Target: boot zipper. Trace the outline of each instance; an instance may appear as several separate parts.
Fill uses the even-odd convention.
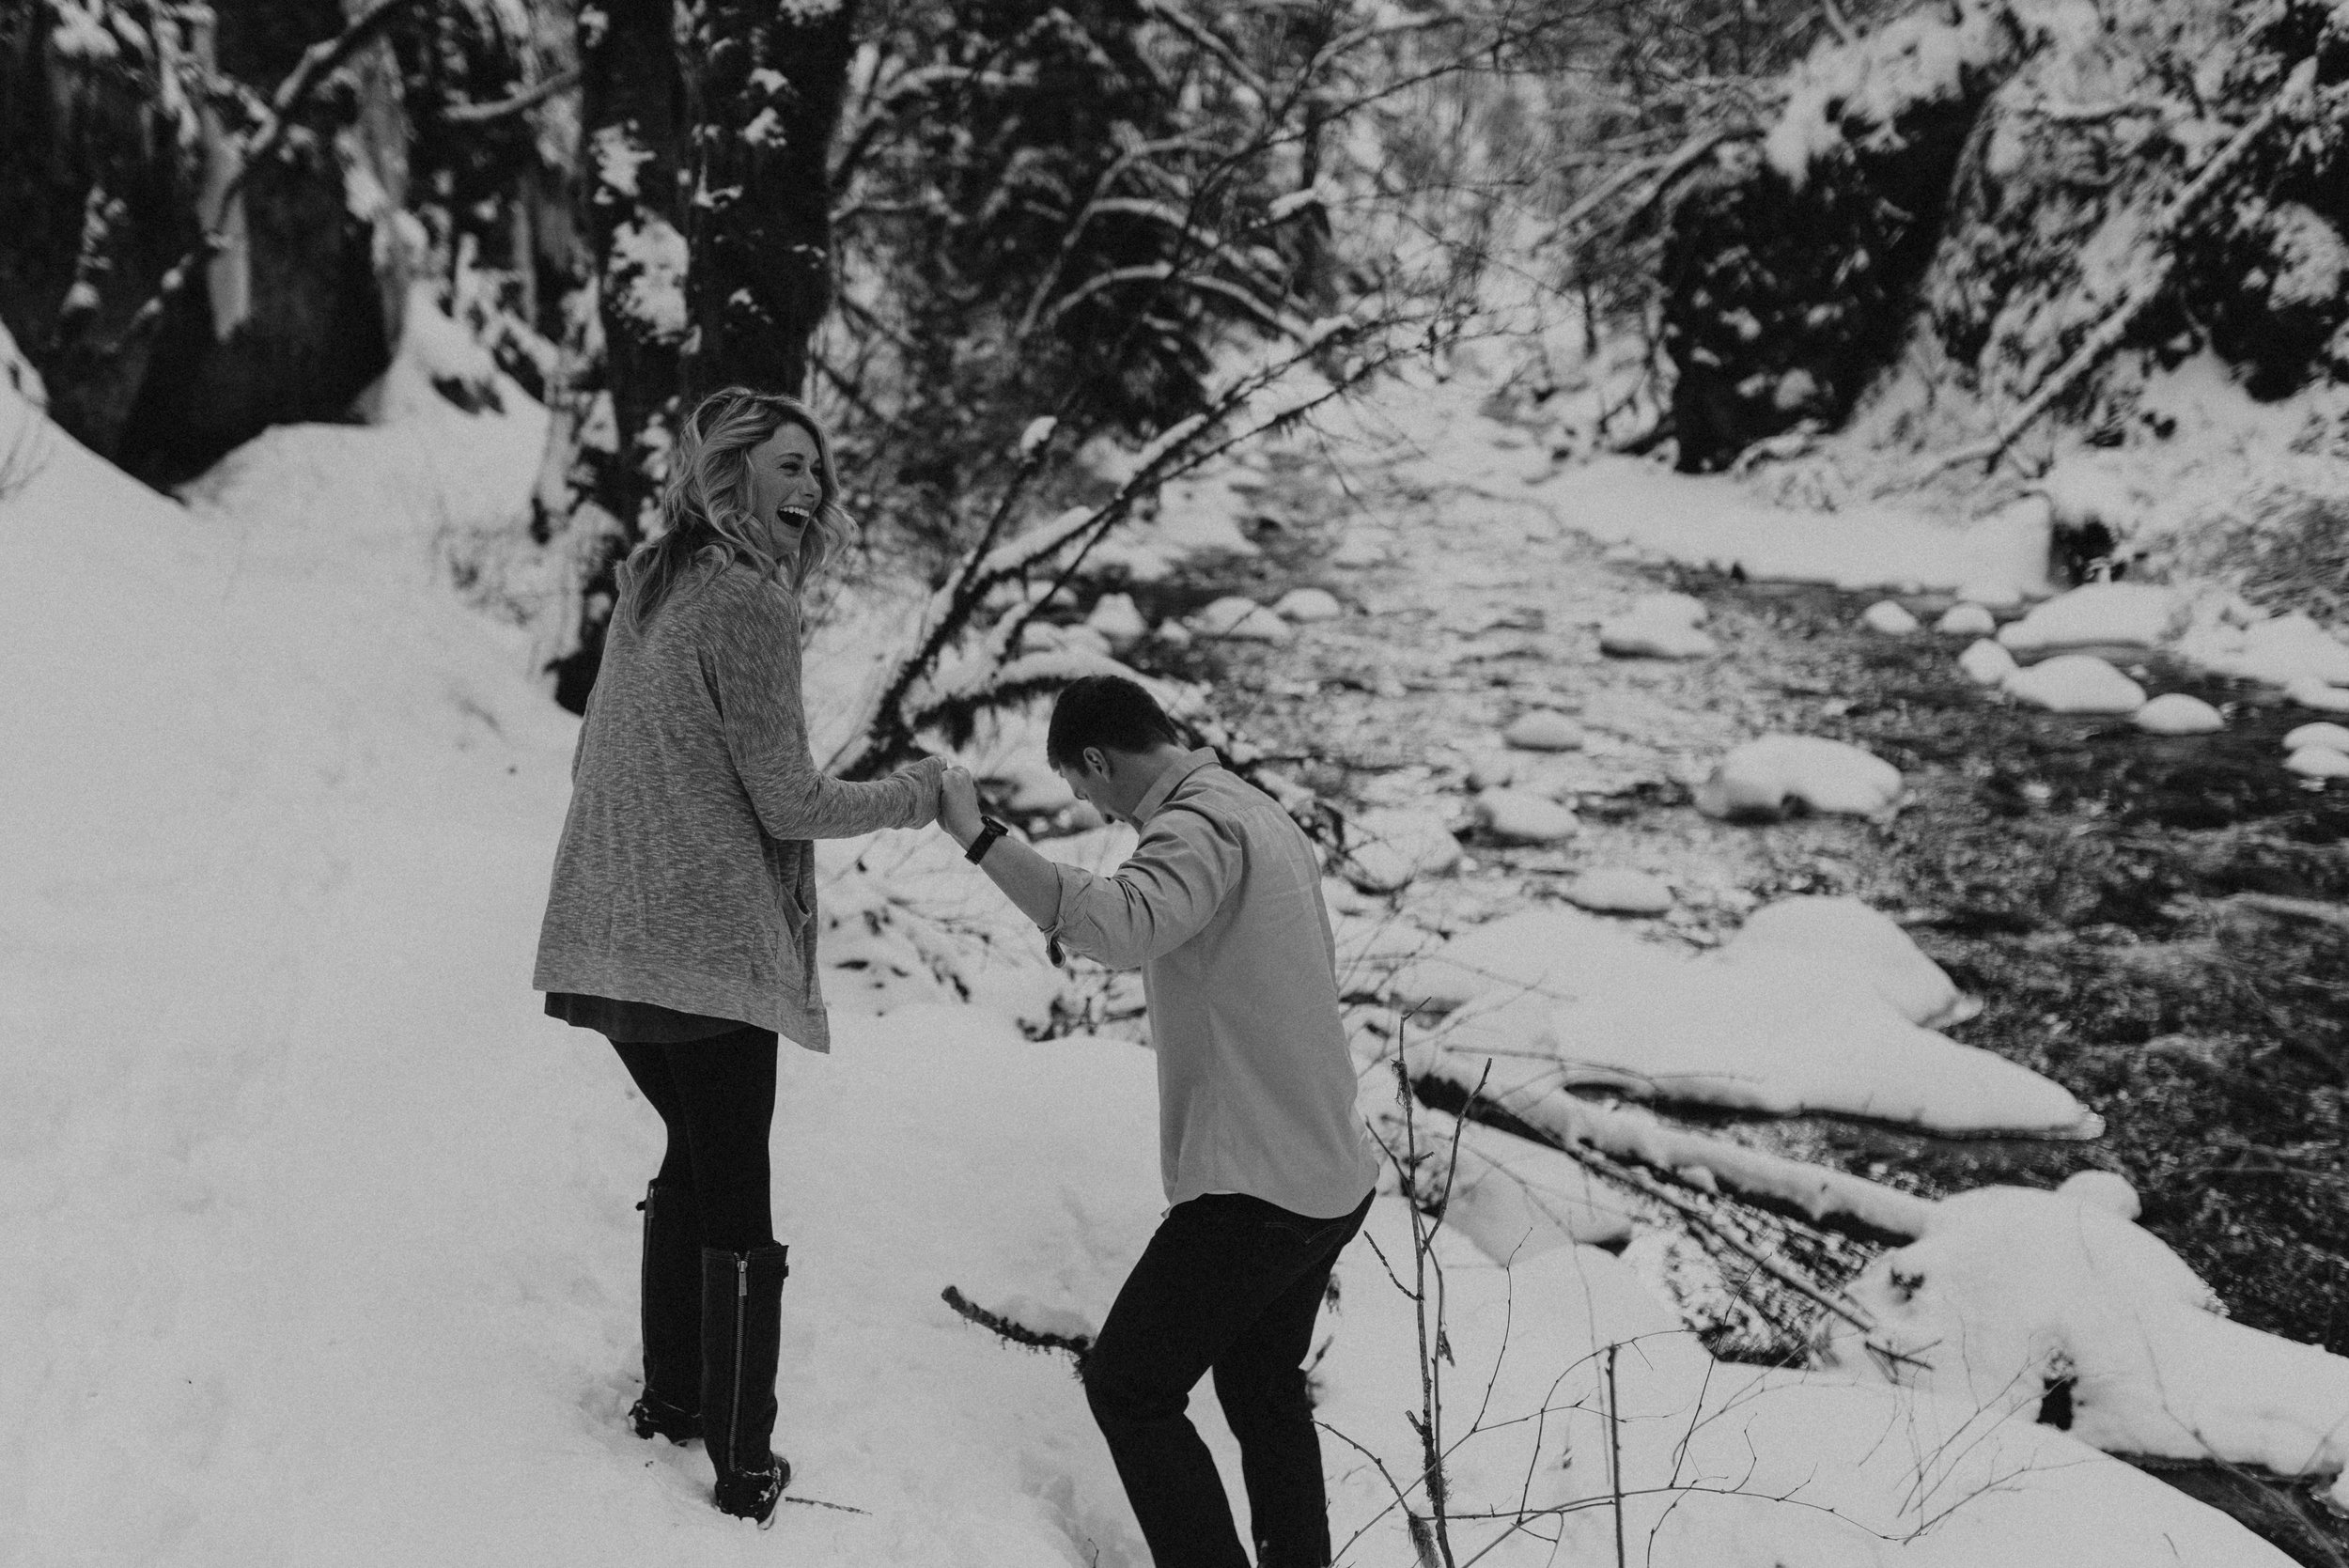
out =
[[[739,1472],[741,1468],[739,1452],[739,1420],[743,1380],[744,1322],[747,1311],[747,1253],[736,1256],[738,1279],[738,1294],[735,1324],[732,1404],[730,1412],[727,1449],[729,1467]]]
[[[652,1300],[652,1267],[651,1251],[654,1236],[656,1196],[649,1187],[645,1201],[638,1205],[645,1215],[640,1260],[640,1327],[648,1327],[641,1322],[645,1316],[644,1304]],[[646,1349],[646,1393],[652,1393],[653,1374],[658,1370],[654,1365],[653,1335],[644,1334]]]

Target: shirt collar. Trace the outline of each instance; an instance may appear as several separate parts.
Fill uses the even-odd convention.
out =
[[[1146,826],[1163,805],[1175,787],[1201,768],[1217,764],[1214,749],[1203,747],[1187,752],[1181,760],[1170,765],[1137,804],[1134,815],[1138,823]]]

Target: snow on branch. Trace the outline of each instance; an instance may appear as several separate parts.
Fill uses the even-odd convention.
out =
[[[2178,262],[2171,241],[2205,199],[2238,171],[2254,147],[2280,121],[2299,116],[2315,99],[2317,60],[2302,60],[2279,92],[2154,219],[2143,243],[2155,253],[2146,279],[2104,316],[2070,357],[1986,440],[1960,448],[1890,484],[1879,494],[1924,484],[1944,472],[1978,461],[1993,467],[2018,438],[2051,406],[2120,346],[2135,324],[2165,292]]]
[[[913,735],[940,711],[920,702],[950,649],[972,625],[989,592],[1050,564],[1055,567],[1055,589],[1074,576],[1094,546],[1129,516],[1135,505],[1169,481],[1250,439],[1287,426],[1376,373],[1399,349],[1355,358],[1338,378],[1264,406],[1265,394],[1333,344],[1364,328],[1356,318],[1342,314],[1298,328],[1298,340],[1229,381],[1204,411],[1178,422],[1149,443],[1114,494],[1096,506],[1069,508],[1040,529],[998,545],[1019,489],[1008,489],[978,543],[926,604],[910,646],[868,690],[847,741],[828,761],[825,768],[838,776],[857,778],[911,741]],[[1049,593],[1019,613],[1005,616],[992,628],[977,658],[1001,662]],[[974,672],[948,690],[959,694],[1005,689],[1001,681]],[[1022,451],[1020,479],[1035,472],[1050,442]]]
[[[1677,1185],[1705,1191],[1724,1188],[1766,1208],[1791,1210],[1813,1222],[1860,1231],[1876,1239],[1912,1239],[1924,1234],[1933,1202],[1850,1174],[1671,1126],[1642,1110],[1605,1108],[1564,1090],[1535,1091],[1482,1096],[1482,1102],[1566,1152],[1587,1147],[1654,1172]],[[1475,1095],[1481,1080],[1466,1061],[1429,1051],[1412,1063],[1418,1079],[1445,1085],[1462,1095]],[[1474,1120],[1477,1102],[1470,1102],[1469,1115]]]
[[[998,1335],[1008,1343],[1039,1351],[1057,1351],[1069,1355],[1076,1374],[1081,1376],[1095,1342],[1093,1334],[1031,1327],[1011,1313],[992,1312],[969,1299],[956,1285],[948,1284],[941,1294],[945,1304],[963,1318]]]
[[[1160,262],[1113,269],[1096,274],[1059,298],[1045,313],[1040,325],[1050,328],[1077,304],[1108,288],[1129,283],[1169,283],[1227,299],[1272,331],[1294,336],[1299,329],[1295,318],[1239,285],[1208,273],[1186,273],[1171,262]]]
[[[399,15],[421,0],[379,0],[334,39],[313,44],[272,93],[258,123],[227,150],[234,167],[221,189],[207,202],[209,211],[224,216],[241,210],[236,201],[252,171],[272,156],[291,128],[293,115],[342,65],[382,34]],[[221,227],[212,227],[163,273],[154,291],[101,352],[111,357],[156,328],[168,305],[187,285],[199,264],[231,242],[234,237]]]

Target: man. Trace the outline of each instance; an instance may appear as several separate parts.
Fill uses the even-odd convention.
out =
[[[1085,1390],[1158,1568],[1248,1568],[1225,1494],[1208,1452],[1185,1413],[1190,1390],[1207,1371],[1240,1450],[1260,1568],[1323,1568],[1331,1556],[1319,1447],[1301,1364],[1336,1256],[1361,1225],[1377,1165],[1355,1105],[1357,1085],[1336,994],[1334,947],[1312,844],[1274,800],[1218,765],[1211,750],[1186,750],[1159,706],[1132,680],[1094,675],[1066,688],[1050,718],[1047,758],[1081,799],[1141,831],[1133,856],[1108,878],[1047,861],[982,816],[972,775],[950,768],[941,782],[940,823],[1000,888],[1060,946],[1117,969],[1143,969],[1159,1087],[1161,1167],[1169,1210],[1117,1297],[1085,1367]]]

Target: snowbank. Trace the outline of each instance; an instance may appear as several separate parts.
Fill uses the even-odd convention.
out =
[[[1448,1357],[1436,1364],[1451,1398],[1443,1429],[1455,1557],[1518,1568],[1549,1562],[1614,1562],[1619,1529],[1630,1560],[1721,1568],[1979,1568],[1984,1563],[2138,1568],[2147,1561],[2246,1568],[2289,1561],[2221,1514],[2052,1429],[2003,1419],[1972,1404],[1829,1374],[1769,1371],[1715,1361],[1641,1287],[1624,1263],[1591,1245],[1511,1246],[1506,1226],[1455,1237],[1449,1224],[1436,1238]],[[1332,1485],[1334,1535],[1344,1561],[1410,1561],[1409,1547],[1363,1542],[1345,1552],[1353,1521],[1395,1500],[1377,1467],[1408,1485],[1419,1469],[1415,1438],[1395,1413],[1420,1407],[1416,1327],[1377,1257],[1357,1247],[1340,1266],[1336,1336],[1318,1366]],[[1398,1207],[1379,1203],[1365,1229],[1381,1255],[1408,1266],[1412,1244]],[[1484,1254],[1488,1234],[1508,1261]]]
[[[844,1004],[831,1057],[784,1052],[775,1142],[779,1231],[791,1247],[778,1436],[798,1466],[797,1498],[765,1536],[710,1510],[701,1452],[636,1442],[620,1420],[634,1389],[635,1200],[659,1154],[656,1124],[598,1040],[543,1017],[525,980],[576,728],[525,675],[513,634],[458,608],[434,544],[450,515],[491,525],[537,461],[521,430],[450,411],[370,430],[276,431],[192,489],[193,509],[145,492],[65,442],[37,483],[0,507],[0,546],[33,585],[0,627],[0,924],[1,1249],[35,1266],[0,1272],[0,1461],[22,1509],[0,1525],[0,1556],[47,1563],[771,1562],[1139,1568],[1146,1561],[1120,1488],[1064,1364],[1007,1349],[939,1301],[942,1287],[1060,1326],[1097,1324],[1159,1212],[1150,1059],[1097,1037],[1031,1043],[1015,1025],[1036,1001],[1033,941],[933,833],[826,846],[827,956],[863,964],[878,1018]],[[1442,1235],[1456,1498],[1517,1506],[1595,1561],[1620,1524],[1660,1566],[2279,1561],[2222,1516],[2058,1435],[1909,1390],[1714,1364],[1618,1261],[1557,1231],[1545,1193],[1574,1194],[1563,1165],[1471,1143],[1459,1235]],[[1419,1324],[1376,1254],[1346,1255],[1315,1374],[1329,1442],[1333,1529],[1357,1561],[1408,1560],[1412,1548],[1383,1476],[1415,1473]],[[1584,1141],[1867,1214],[1880,1231],[1921,1234],[1925,1204],[1890,1189],[1576,1102],[1554,1118]],[[1408,1263],[1407,1210],[1382,1198],[1369,1234]],[[1048,846],[1111,864],[1131,841],[1107,830]],[[1484,1560],[1529,1568],[1557,1549],[1525,1529]],[[1212,1401],[1192,1410],[1227,1477],[1239,1472]],[[1649,955],[1672,977],[1687,960],[1590,939],[1576,954]]]
[[[1955,1195],[1934,1206],[1920,1240],[1879,1257],[1851,1288],[1853,1296],[1876,1321],[1875,1342],[1916,1358],[1921,1369],[1901,1368],[1918,1386],[1988,1408],[2032,1415],[2051,1406],[2074,1436],[2106,1452],[2255,1465],[2279,1474],[2331,1478],[2334,1501],[2349,1501],[2349,1484],[2339,1479],[2349,1455],[2349,1359],[2227,1322],[2214,1293],[2164,1244],[2104,1204],[2074,1193],[1995,1188]],[[1858,1374],[1881,1374],[1887,1364],[1839,1326],[1828,1355]]]
[[[1755,932],[1734,939],[1719,954],[1692,959],[1638,940],[1576,911],[1528,911],[1463,934],[1425,959],[1404,966],[1391,984],[1402,1005],[1458,1007],[1436,1039],[1450,1079],[1472,1083],[1489,1067],[1488,1094],[1507,1107],[1579,1088],[1769,1114],[1825,1112],[1902,1122],[1952,1133],[2023,1132],[2092,1138],[2103,1124],[2057,1083],[1993,1053],[1952,1041],[1917,1021],[1962,1017],[1967,1010],[1954,986],[1891,923],[1846,900],[1798,900],[1757,913]]]

